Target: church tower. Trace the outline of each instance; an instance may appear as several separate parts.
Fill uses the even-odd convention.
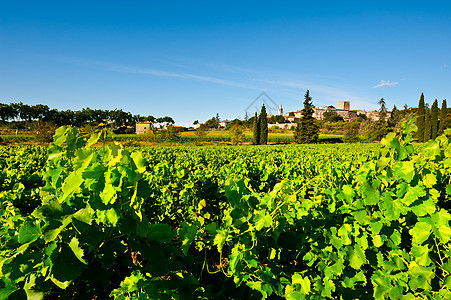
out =
[[[282,104],[280,104],[278,113],[279,113],[280,116],[283,116],[283,111]]]

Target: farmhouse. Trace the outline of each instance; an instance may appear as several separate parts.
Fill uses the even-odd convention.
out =
[[[151,132],[152,124],[151,122],[136,122],[136,134],[144,134],[149,133]]]
[[[224,120],[222,121],[221,121],[217,124],[219,124],[219,127],[224,128],[226,128],[229,123],[231,123],[233,122],[228,120]]]

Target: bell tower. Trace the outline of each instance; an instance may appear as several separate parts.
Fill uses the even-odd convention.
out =
[[[283,116],[283,111],[282,104],[280,104],[278,112],[279,115]]]

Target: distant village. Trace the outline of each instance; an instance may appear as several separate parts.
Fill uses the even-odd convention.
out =
[[[351,110],[350,101],[342,101],[338,103],[338,108],[331,105],[318,108],[314,108],[313,117],[318,120],[324,120],[324,113],[330,111],[334,111],[346,121],[351,121],[356,120],[363,115],[368,119],[374,121],[379,121],[379,112],[376,110],[369,111],[361,110]],[[288,112],[284,114],[282,104],[280,104],[278,111],[278,116],[284,116],[284,122],[269,123],[268,128],[291,128],[291,126],[295,126],[302,116],[302,110]],[[141,134],[147,132],[151,126],[151,122],[136,122],[136,133]],[[223,120],[218,123],[220,128],[226,128],[228,124],[234,122],[229,120]],[[391,112],[386,112],[386,119],[390,118]],[[197,129],[202,123],[198,123],[193,126]],[[186,130],[187,129],[181,126],[175,126],[182,130]],[[275,115],[269,114],[267,116],[268,119]]]
[[[344,119],[344,121],[352,121],[357,119],[361,115],[365,115],[367,119],[374,121],[379,121],[379,112],[376,110],[371,111],[359,110],[350,110],[350,101],[342,101],[338,103],[338,109],[331,105],[318,108],[314,108],[313,117],[318,120],[324,120],[324,113],[328,111],[334,111]],[[302,115],[302,110],[288,112],[284,114],[282,104],[279,105],[278,115],[283,116],[285,120],[285,123],[280,123],[268,124],[269,128],[275,127],[284,128],[290,128],[291,126],[295,126],[297,121],[299,121]],[[221,128],[226,128],[229,123],[233,122],[228,120],[224,120],[218,123]],[[386,116],[387,120],[390,117],[391,113],[387,112]],[[268,113],[267,117],[270,118],[274,115]],[[201,124],[197,124],[196,127],[197,127]]]

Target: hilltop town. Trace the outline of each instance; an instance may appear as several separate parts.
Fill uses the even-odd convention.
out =
[[[370,120],[375,121],[379,121],[379,111],[375,110],[370,111],[362,110],[351,110],[351,101],[340,101],[337,108],[332,105],[315,108],[314,109],[313,117],[318,120],[325,120],[325,113],[330,112],[334,112],[338,115],[343,118],[344,121],[352,121],[361,118]],[[268,127],[271,128],[277,127],[280,128],[289,128],[296,125],[296,124],[300,119],[302,115],[302,110],[291,111],[284,113],[282,105],[280,103],[277,115],[268,114],[267,117],[269,122]],[[226,128],[228,124],[234,122],[229,120],[223,120],[218,122],[219,128]],[[273,122],[269,121],[275,116],[282,116],[283,120],[279,118],[275,118],[279,121]],[[386,112],[386,119],[390,118],[391,114],[390,112]],[[197,128],[202,124],[198,123],[199,124],[195,124],[195,128]]]

